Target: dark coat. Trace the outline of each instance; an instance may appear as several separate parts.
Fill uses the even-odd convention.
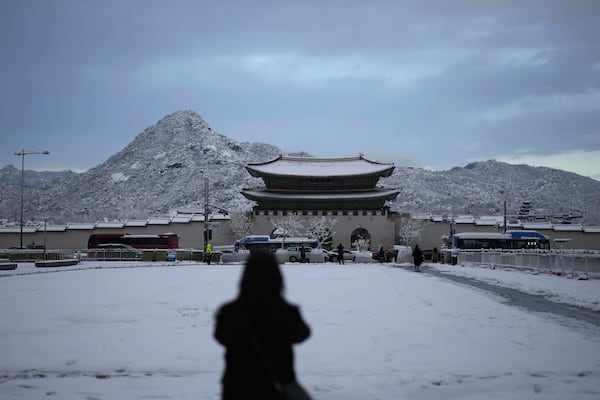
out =
[[[412,254],[414,261],[414,265],[416,266],[420,266],[423,260],[423,254],[419,247],[417,246],[416,246]]]
[[[225,358],[226,366],[222,380],[224,400],[243,399],[275,399],[276,397],[272,382],[261,358],[261,352],[270,365],[279,382],[283,384],[296,380],[292,344],[302,342],[310,336],[310,329],[301,316],[299,308],[288,303],[283,299],[275,304],[249,306],[238,299],[221,307],[216,317],[215,339],[226,348]]]

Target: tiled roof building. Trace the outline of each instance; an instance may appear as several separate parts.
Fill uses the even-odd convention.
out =
[[[386,202],[395,199],[399,190],[377,187],[380,178],[391,176],[395,167],[393,163],[382,163],[369,160],[361,155],[357,157],[341,158],[321,158],[280,156],[272,160],[262,163],[247,164],[246,168],[253,177],[262,178],[266,187],[242,189],[242,194],[247,198],[257,202],[255,209],[262,210],[382,210]]]

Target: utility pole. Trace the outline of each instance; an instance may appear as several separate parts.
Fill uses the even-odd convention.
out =
[[[504,224],[504,233],[506,233],[507,229],[507,202],[508,201],[504,200],[504,216],[503,220]]]
[[[47,150],[41,151],[31,151],[23,149],[20,151],[13,154],[21,157],[21,193],[20,216],[20,249],[24,248],[23,247],[23,237],[24,215],[24,169],[25,155],[37,154],[41,154],[45,155],[50,154]]]
[[[204,209],[204,243],[203,252],[205,252],[209,237],[209,226],[208,219],[209,197],[209,179],[206,175],[204,179],[205,187],[205,191],[204,189],[205,194]]]

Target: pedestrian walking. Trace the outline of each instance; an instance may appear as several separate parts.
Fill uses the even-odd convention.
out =
[[[423,260],[423,254],[418,245],[417,243],[412,253],[413,258],[414,262],[414,268],[416,272],[420,272],[420,266]]]
[[[209,265],[211,264],[212,252],[212,246],[210,242],[208,242],[205,249],[205,260],[208,266]]]
[[[340,264],[344,264],[344,247],[340,242],[339,245],[337,247],[338,259],[338,263]]]
[[[432,251],[432,263],[437,263],[439,258],[439,252],[437,248],[438,247],[434,247]]]

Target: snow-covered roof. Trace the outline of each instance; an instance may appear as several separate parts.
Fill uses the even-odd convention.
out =
[[[259,189],[255,190],[245,189],[241,193],[250,199],[271,199],[294,200],[334,200],[369,199],[390,198],[394,198],[399,194],[399,190],[390,190],[384,189],[371,191],[359,192],[333,193],[284,193],[265,191]]]
[[[476,239],[495,238],[499,239],[506,238],[506,234],[495,232],[459,232],[461,233],[456,233],[455,236],[458,237],[465,239]]]
[[[476,226],[494,226],[499,224],[504,222],[499,222],[494,219],[476,219],[475,218],[474,223]]]
[[[458,224],[473,224],[475,219],[474,218],[474,217],[469,215],[466,215],[462,216],[458,216],[454,218],[454,222]]]
[[[189,223],[192,219],[192,217],[190,216],[176,216],[171,219],[172,224],[173,223]]]
[[[553,226],[553,230],[556,231],[582,232],[582,226],[578,224],[556,224],[554,225]]]
[[[101,221],[96,224],[96,228],[112,228],[119,229],[124,227],[124,223],[119,221]]]
[[[143,227],[147,225],[147,221],[145,220],[129,220],[125,222],[125,226],[128,227]]]
[[[229,214],[221,213],[222,212],[218,212],[210,214],[209,215],[209,220],[230,220],[230,218]]]
[[[170,217],[150,217],[152,218],[148,218],[147,223],[150,225],[167,225],[170,223],[171,219]]]
[[[252,163],[247,165],[246,168],[253,177],[260,177],[265,175],[278,176],[304,176],[321,177],[344,176],[369,175],[376,174],[383,176],[390,176],[395,168],[394,163],[382,163],[369,160],[361,155],[357,157],[339,158],[326,158],[296,157],[280,156],[270,161],[262,163]]]
[[[47,225],[45,229],[48,232],[63,232],[67,230],[67,225]],[[44,231],[44,229],[42,226],[41,231]]]
[[[525,222],[527,223],[523,223],[523,229],[539,230],[542,229],[552,229],[553,227],[552,223],[548,222],[529,223]]]
[[[204,221],[204,215],[202,214],[196,214],[192,216],[191,220],[195,222],[200,222]]]
[[[10,226],[12,227],[0,227],[0,233],[19,233],[20,231],[19,227],[14,227]]]
[[[600,226],[584,226],[583,229],[584,232],[589,233],[600,233]]]
[[[91,230],[95,229],[96,225],[96,223],[70,223],[67,225],[67,229],[72,230]]]

